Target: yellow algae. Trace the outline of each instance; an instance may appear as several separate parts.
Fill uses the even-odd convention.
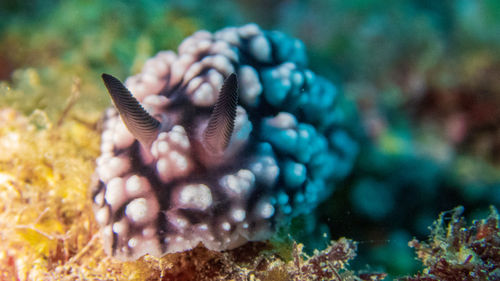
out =
[[[17,232],[21,241],[29,243],[30,247],[30,250],[45,257],[48,256],[54,252],[57,246],[57,241],[50,237],[50,234],[46,234],[37,230],[33,228],[20,228]],[[19,229],[19,226],[15,227]]]
[[[43,79],[35,68],[15,72],[12,85],[2,82],[0,104],[0,194],[4,200],[0,200],[0,271],[2,280],[30,280],[51,279],[51,273],[54,268],[66,262],[90,241],[95,230],[88,197],[88,187],[94,167],[94,159],[98,156],[99,134],[90,124],[97,123],[100,112],[90,113],[85,125],[68,114],[58,126],[54,126],[56,117],[61,115],[67,103],[57,101],[67,99],[71,88],[61,90],[57,89],[66,82],[57,84],[50,93],[46,73]],[[35,105],[35,102],[50,99],[57,103],[47,106],[43,102]],[[96,105],[96,111],[101,110]]]

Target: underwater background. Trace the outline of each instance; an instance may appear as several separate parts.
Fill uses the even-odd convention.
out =
[[[304,252],[310,255],[331,245],[330,241],[345,237],[357,241],[357,257],[349,262],[350,270],[388,273],[385,280],[417,274],[425,267],[408,244],[412,239],[427,240],[431,232],[429,228],[442,212],[462,205],[467,222],[494,216],[489,206],[500,207],[500,2],[494,0],[396,1],[325,1],[220,1],[208,5],[203,1],[101,1],[81,0],[59,1],[0,1],[0,194],[4,201],[0,203],[0,255],[2,279],[36,280],[59,268],[59,275],[87,276],[88,272],[105,272],[104,267],[113,268],[104,279],[116,277],[125,280],[146,280],[148,267],[132,265],[118,270],[119,264],[99,264],[103,253],[94,234],[98,231],[91,212],[88,188],[99,150],[100,133],[98,124],[104,110],[111,104],[99,77],[104,71],[121,78],[137,73],[147,59],[161,50],[176,50],[183,39],[200,29],[214,31],[227,26],[238,26],[253,22],[268,30],[278,30],[304,41],[309,59],[309,68],[331,80],[342,94],[341,107],[350,132],[355,136],[358,156],[349,176],[335,186],[332,195],[314,211],[294,219],[289,227],[277,233],[278,244],[302,243]],[[498,276],[499,249],[497,244],[492,272]],[[71,270],[77,265],[82,267],[78,274]]]

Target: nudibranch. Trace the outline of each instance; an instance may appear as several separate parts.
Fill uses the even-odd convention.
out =
[[[209,249],[220,251],[237,247],[248,241],[267,239],[281,225],[298,214],[309,213],[333,191],[336,183],[349,173],[357,153],[357,146],[343,119],[343,112],[337,104],[338,94],[334,84],[308,70],[303,42],[276,31],[262,31],[255,23],[239,27],[229,27],[213,33],[199,31],[181,43],[177,54],[172,51],[163,51],[146,61],[141,73],[128,78],[124,84],[111,75],[103,74],[102,78],[115,106],[105,112],[101,146],[102,155],[98,156],[92,195],[96,221],[101,225],[105,251],[120,260],[133,260],[147,253],[156,256],[191,249],[201,243]]]

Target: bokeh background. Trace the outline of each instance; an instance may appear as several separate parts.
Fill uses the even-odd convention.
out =
[[[56,0],[1,0],[0,5],[0,107],[10,107],[30,116],[35,108],[43,110],[45,118],[56,121],[70,96],[69,90],[76,79],[80,81],[81,96],[75,104],[70,118],[83,122],[96,119],[110,103],[100,79],[101,72],[111,73],[122,78],[138,72],[146,59],[161,50],[175,49],[183,39],[199,29],[213,31],[228,26],[254,22],[268,30],[279,30],[304,41],[308,52],[310,69],[333,81],[343,94],[342,106],[353,133],[357,136],[360,152],[352,174],[335,188],[335,192],[316,212],[295,219],[290,232],[293,238],[306,245],[306,251],[326,247],[328,240],[346,236],[359,242],[358,256],[352,265],[356,269],[373,269],[389,272],[392,277],[414,273],[422,267],[407,244],[413,237],[424,239],[429,235],[429,227],[441,212],[462,204],[469,219],[486,217],[489,205],[500,206],[500,2],[496,0],[414,0],[398,1],[354,0],[350,1],[330,0],[307,1],[303,0],[245,0],[208,2],[191,0],[162,1],[148,0],[132,1]],[[318,216],[320,223],[311,226],[308,216]]]

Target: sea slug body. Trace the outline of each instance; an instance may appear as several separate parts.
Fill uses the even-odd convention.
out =
[[[299,214],[310,212],[333,191],[335,184],[349,173],[357,151],[357,145],[343,123],[342,111],[337,105],[338,94],[332,83],[308,70],[303,42],[274,31],[262,31],[255,23],[239,27],[229,27],[213,33],[199,31],[181,43],[177,54],[171,51],[162,51],[145,63],[142,72],[127,79],[124,85],[111,75],[104,74],[103,79],[115,106],[106,110],[101,143],[101,154],[98,158],[92,194],[96,220],[101,225],[105,251],[121,260],[133,260],[147,253],[157,256],[191,249],[201,243],[207,248],[219,251],[237,247],[248,241],[267,239],[279,225]]]

